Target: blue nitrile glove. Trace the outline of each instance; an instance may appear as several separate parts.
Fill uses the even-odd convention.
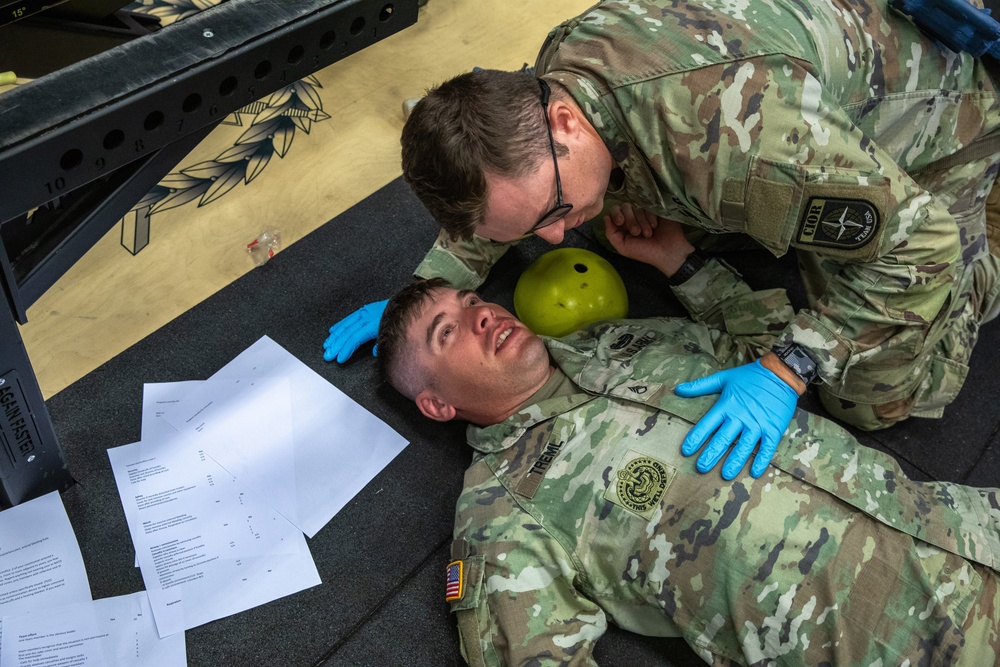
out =
[[[732,480],[742,469],[759,443],[759,449],[750,470],[752,477],[760,477],[766,469],[793,415],[798,398],[796,391],[771,371],[761,365],[759,360],[753,363],[715,373],[709,376],[681,384],[674,389],[676,394],[686,398],[722,393],[714,405],[690,431],[682,444],[682,453],[686,456],[694,454],[711,437],[708,445],[698,458],[697,468],[702,474],[711,470],[735,441],[740,438],[722,467],[722,478]]]
[[[344,363],[363,344],[377,338],[379,324],[387,303],[387,299],[367,304],[335,324],[330,330],[330,335],[324,342],[324,360],[332,361],[335,357],[338,363]],[[373,355],[377,356],[377,345],[373,350]]]

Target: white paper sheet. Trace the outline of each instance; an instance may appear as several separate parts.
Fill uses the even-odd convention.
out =
[[[142,420],[141,425],[141,441],[149,441],[162,437],[172,437],[177,433],[176,429],[163,419],[162,415],[200,385],[204,381],[194,380],[165,383],[146,383],[143,387]]]
[[[301,531],[254,495],[201,450],[185,446],[181,435],[109,449],[108,453],[160,638],[260,605],[321,583],[316,568]]]
[[[148,442],[160,438],[168,438],[176,436],[177,432],[170,424],[160,417],[168,409],[179,402],[202,381],[192,380],[167,383],[146,383],[143,387],[143,399],[141,417],[141,427],[140,440]],[[136,554],[133,567],[139,568],[138,556]]]
[[[52,606],[91,600],[91,590],[77,540],[59,493],[55,491],[0,512],[0,616],[23,614],[36,609],[44,609]],[[0,646],[3,634],[0,624]]]
[[[295,496],[279,490],[296,488],[294,461],[290,453],[293,448],[292,411],[288,379],[282,376],[252,379],[211,379],[194,385],[187,394],[160,415],[160,420],[176,430],[176,436],[183,438],[185,445],[205,450],[213,459],[301,530],[294,508],[290,503],[281,501]],[[239,452],[221,461],[218,452]]]
[[[193,427],[189,417],[212,400],[212,383],[222,380],[236,381],[287,378],[291,394],[292,424],[292,446],[290,450],[276,447],[272,438],[266,451],[253,451],[235,439],[219,439],[204,445],[208,454],[255,491],[311,538],[393,459],[409,443],[386,424],[304,364],[266,335],[216,373],[203,385],[194,390],[193,402],[167,410],[161,417],[180,430],[190,432]],[[259,429],[276,428],[275,422],[266,415],[255,416]]]
[[[162,639],[157,634],[147,594],[143,591],[129,595],[48,608],[23,615],[5,617],[4,622],[13,641],[6,642],[0,650],[0,663],[5,667],[37,667],[83,665],[126,667],[183,667],[187,664],[185,638],[182,632]]]

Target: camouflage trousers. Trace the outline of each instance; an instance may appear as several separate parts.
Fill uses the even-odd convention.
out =
[[[1000,185],[993,187],[997,177],[996,155],[975,162],[916,177],[925,187],[946,200],[960,230],[963,250],[962,266],[957,267],[951,298],[938,319],[925,328],[916,327],[890,333],[878,350],[866,350],[863,359],[849,365],[838,382],[819,386],[819,396],[826,409],[835,417],[865,430],[881,429],[910,417],[941,418],[946,406],[956,398],[965,380],[980,326],[995,317],[1000,309]],[[814,255],[799,252],[798,263],[810,303],[819,298],[836,270],[836,265],[826,265]]]
[[[977,563],[974,567],[981,576],[983,583],[982,590],[978,598],[971,606],[969,614],[963,626],[962,633],[965,640],[965,648],[962,654],[962,664],[977,665],[1000,665],[1000,600],[1000,577],[995,570],[991,570]]]

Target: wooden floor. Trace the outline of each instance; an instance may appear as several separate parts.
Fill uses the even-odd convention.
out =
[[[241,181],[223,196],[201,206],[197,198],[185,205],[152,213],[150,245],[134,256],[120,244],[121,232],[117,226],[28,310],[28,323],[20,329],[44,396],[48,398],[255,267],[244,248],[263,228],[276,227],[286,247],[399,176],[399,136],[404,120],[403,101],[420,96],[428,87],[475,66],[513,70],[533,60],[548,29],[590,7],[592,0],[430,0],[420,11],[418,23],[316,74],[314,110],[308,133],[298,130],[290,139],[251,182]],[[251,111],[220,127],[177,167],[177,171],[212,161],[239,141],[255,118]],[[325,330],[315,331],[317,354],[321,353]],[[357,272],[378,271],[378,266],[357,266]]]

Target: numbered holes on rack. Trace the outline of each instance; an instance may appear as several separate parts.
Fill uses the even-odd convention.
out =
[[[223,97],[228,97],[234,93],[238,85],[238,79],[234,76],[229,76],[222,81],[219,87],[219,94]]]
[[[202,98],[200,94],[196,93],[191,93],[185,97],[182,103],[182,110],[186,113],[191,113],[198,109],[202,103]]]
[[[102,143],[105,150],[113,150],[119,147],[123,144],[125,137],[124,132],[118,129],[115,129],[108,132],[105,136]]]
[[[154,110],[146,116],[143,122],[143,128],[148,132],[154,131],[162,125],[164,121],[164,114],[160,111]]]
[[[258,63],[254,70],[254,76],[258,81],[266,79],[271,72],[272,66],[270,62],[265,60]]]
[[[69,171],[79,166],[83,160],[83,153],[78,149],[71,149],[63,154],[60,160],[60,167],[65,171]]]

